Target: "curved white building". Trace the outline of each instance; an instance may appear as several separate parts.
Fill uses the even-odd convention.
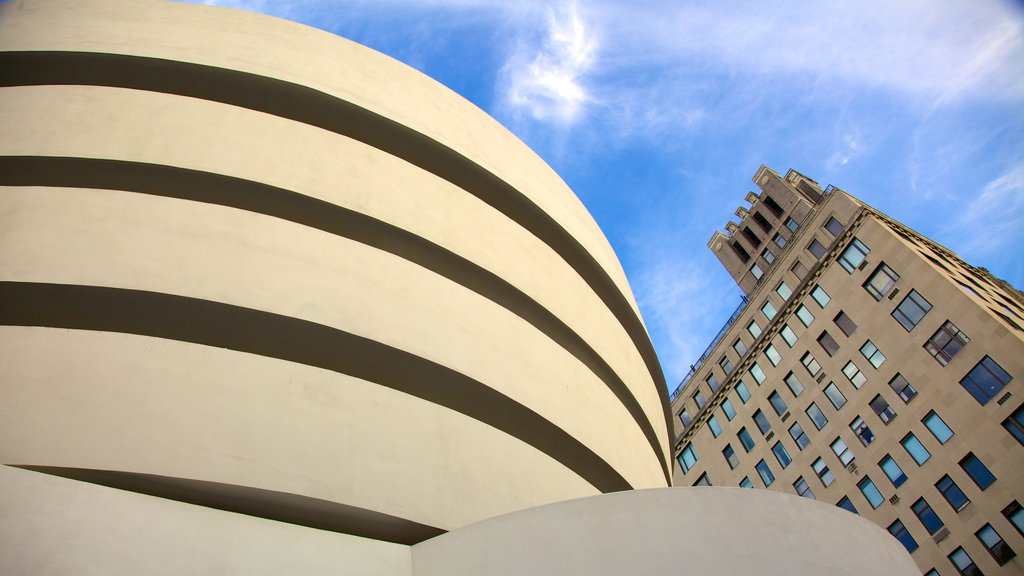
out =
[[[76,560],[102,556],[92,569],[144,566],[205,572],[292,569],[360,558],[368,573],[414,574],[413,545],[429,540],[446,563],[464,553],[430,538],[483,520],[575,498],[671,484],[664,379],[621,268],[596,224],[565,184],[521,142],[474,106],[425,76],[385,56],[320,31],[263,16],[171,2],[28,0],[0,6],[0,415],[0,479],[8,495],[0,510],[0,530],[13,547],[0,549],[0,564],[9,573],[82,572]],[[165,563],[157,542],[195,552],[183,564]],[[47,562],[57,549],[76,549],[70,560]]]

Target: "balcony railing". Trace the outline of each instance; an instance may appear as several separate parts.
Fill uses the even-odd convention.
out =
[[[675,399],[700,367],[717,344],[728,330],[733,322],[738,318],[748,303],[748,298],[745,296],[741,296],[741,302],[737,308],[732,313],[708,346],[695,363],[690,366],[690,370],[683,378],[680,383],[673,391],[670,395],[670,401]]]

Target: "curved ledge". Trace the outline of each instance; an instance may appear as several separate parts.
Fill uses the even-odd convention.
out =
[[[456,411],[502,431],[547,454],[602,492],[629,490],[633,487],[610,465],[581,442],[535,412],[478,381],[442,365],[385,344],[313,322],[217,302],[154,292],[103,287],[20,282],[0,282],[0,325],[37,326],[115,332],[158,337],[235,350],[295,362],[342,373],[397,390]]]

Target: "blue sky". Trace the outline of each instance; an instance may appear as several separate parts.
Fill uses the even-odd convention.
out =
[[[243,8],[313,25],[369,46],[431,75],[499,120],[544,158],[580,197],[617,250],[672,389],[740,301],[740,293],[705,246],[713,231],[723,227],[752,185],[750,178],[762,163],[782,173],[792,167],[822,183],[841,187],[1023,289],[1024,283],[1024,4],[994,0],[731,1],[518,0],[209,0],[203,3]]]

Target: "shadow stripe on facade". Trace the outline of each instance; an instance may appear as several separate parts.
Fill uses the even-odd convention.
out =
[[[493,173],[436,140],[386,117],[316,89],[278,79],[230,69],[156,58],[116,54],[52,51],[12,51],[0,53],[0,86],[61,85],[94,85],[144,90],[185,96],[228,104],[266,113],[318,127],[351,138],[395,156],[448,181],[483,201],[520,225],[549,246],[582,277],[611,311],[634,343],[659,389],[659,397],[668,431],[672,425],[664,376],[645,328],[619,288],[586,248],[553,218],[518,190]]]
[[[213,301],[155,292],[107,287],[0,281],[0,325],[47,327],[102,331],[150,336],[235,350],[326,369],[372,382],[451,409],[502,431],[548,455],[604,493],[632,489],[631,485],[610,465],[588,447],[550,421],[485,384],[445,366],[376,341],[310,321]]]
[[[655,454],[667,482],[671,484],[671,469],[662,454],[658,436],[639,403],[618,375],[591,346],[570,327],[536,301],[502,278],[469,260],[406,230],[344,207],[288,190],[244,179],[188,169],[153,164],[103,159],[52,157],[4,156],[0,159],[0,186],[44,186],[115,190],[162,196],[225,206],[279,218],[353,240],[408,260],[463,286],[507,309],[532,325],[579,360],[609,388],[640,428]]]

